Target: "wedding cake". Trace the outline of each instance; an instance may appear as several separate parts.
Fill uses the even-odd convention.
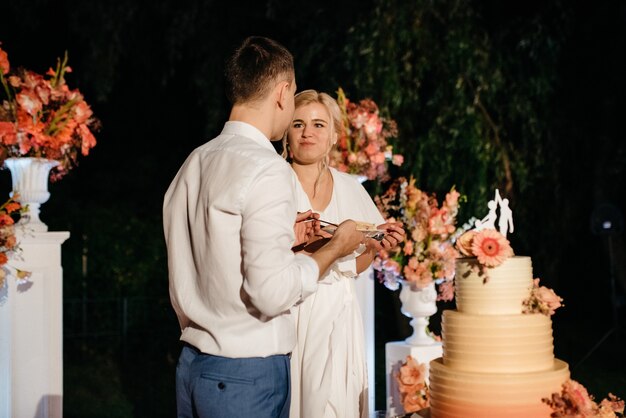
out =
[[[570,377],[567,363],[554,358],[553,349],[552,322],[550,316],[539,313],[523,313],[525,300],[529,297],[533,288],[533,275],[530,257],[515,256],[506,258],[497,268],[481,265],[476,257],[458,258],[456,264],[455,287],[457,310],[445,310],[442,315],[443,356],[430,362],[430,418],[517,418],[550,417],[551,409],[541,400],[561,390],[561,385]]]

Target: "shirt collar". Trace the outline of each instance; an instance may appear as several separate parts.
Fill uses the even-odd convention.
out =
[[[239,121],[227,121],[221,133],[223,135],[236,135],[245,137],[253,140],[260,145],[270,150],[276,151],[270,140],[258,129],[252,125],[245,122]]]

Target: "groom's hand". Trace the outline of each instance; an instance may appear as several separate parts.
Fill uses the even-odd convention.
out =
[[[297,251],[301,250],[308,242],[314,238],[316,234],[320,232],[319,214],[315,213],[311,210],[304,212],[298,212],[294,226],[295,241],[292,250]]]

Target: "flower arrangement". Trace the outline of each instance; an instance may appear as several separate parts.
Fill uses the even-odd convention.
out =
[[[27,208],[22,206],[17,200],[19,196],[15,195],[0,206],[0,290],[5,286],[6,276],[5,266],[8,262],[10,254],[11,255],[20,251],[15,234],[15,221],[14,216],[27,212]],[[26,280],[30,274],[21,270],[17,270],[17,276],[18,280]]]
[[[593,396],[589,395],[585,387],[576,381],[569,379],[562,386],[561,393],[553,393],[550,398],[544,398],[542,401],[550,406],[553,412],[550,417],[557,418],[624,418],[624,401],[610,394],[598,404],[594,401]]]
[[[384,218],[390,221],[400,222],[407,233],[404,240],[395,250],[388,252],[383,250],[379,252],[374,261],[373,266],[377,273],[378,280],[391,290],[396,290],[402,280],[409,282],[418,288],[423,288],[434,282],[439,285],[438,300],[452,300],[454,296],[453,280],[455,269],[455,260],[459,255],[453,244],[453,235],[456,230],[456,219],[460,200],[465,199],[452,187],[440,206],[434,193],[429,194],[417,188],[413,176],[408,180],[402,177],[393,181],[383,195],[375,197],[375,201]]]
[[[65,82],[65,75],[73,70],[67,65],[68,57],[66,52],[63,60],[58,59],[55,69],[50,68],[45,76],[20,67],[12,73],[7,53],[0,48],[0,80],[5,98],[0,104],[0,164],[8,157],[30,157],[45,158],[60,161],[51,173],[51,181],[58,180],[76,165],[79,152],[85,156],[97,143],[92,131],[99,129],[99,123],[83,96],[77,89],[71,90]]]
[[[405,413],[412,413],[428,407],[430,398],[428,388],[425,379],[426,365],[423,363],[418,363],[412,356],[408,355],[405,362],[401,366],[398,372],[393,375],[398,386],[401,402]]]
[[[363,176],[370,180],[378,179],[383,181],[388,179],[387,174],[387,161],[390,160],[394,165],[399,166],[403,163],[403,156],[399,154],[393,154],[393,146],[388,144],[388,139],[397,136],[397,125],[395,121],[381,116],[378,107],[374,101],[370,99],[361,100],[357,103],[352,102],[347,99],[343,90],[339,87],[337,101],[341,110],[344,128],[343,133],[330,155],[330,164],[340,171]]]
[[[563,299],[558,296],[552,289],[539,285],[540,278],[535,278],[533,284],[529,298],[523,301],[523,313],[527,314],[530,313],[540,313],[549,316],[553,315],[558,308],[562,306]]]

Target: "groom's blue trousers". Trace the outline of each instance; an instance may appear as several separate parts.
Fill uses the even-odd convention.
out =
[[[288,355],[276,355],[263,358],[259,357],[247,358],[229,358],[205,354],[187,344],[182,349],[176,371],[177,418],[251,418],[288,418],[290,403],[290,367]]]

